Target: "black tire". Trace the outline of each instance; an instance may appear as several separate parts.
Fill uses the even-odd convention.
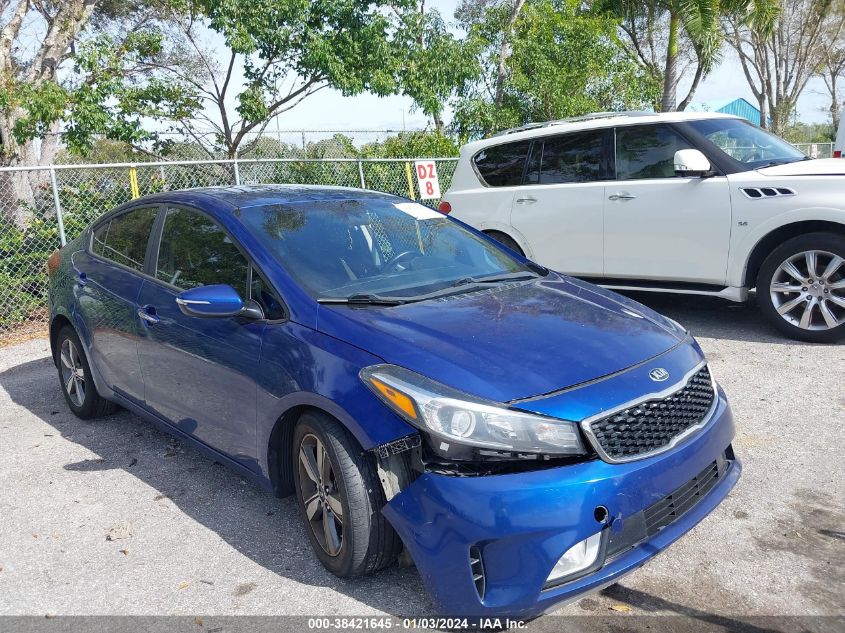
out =
[[[498,231],[494,231],[486,231],[485,234],[523,257],[526,256],[520,246],[507,234]]]
[[[845,283],[845,262],[827,279],[818,279],[812,276],[807,265],[802,265],[801,253],[818,251],[816,270],[817,275],[822,275],[834,256],[845,259],[845,236],[832,233],[809,233],[788,240],[773,250],[765,259],[759,271],[756,282],[758,307],[772,325],[787,336],[799,340],[820,343],[832,343],[845,338],[845,322],[835,327],[827,326],[822,307],[838,321],[845,317],[845,307],[831,301],[830,296],[840,301],[845,295],[845,290],[838,288],[832,291],[826,285]],[[795,257],[797,271],[808,278],[801,283],[780,270],[781,265]],[[809,322],[814,329],[801,327],[801,318],[804,314],[805,305],[802,301],[815,302],[812,306]],[[769,289],[774,281],[795,286],[796,292],[773,292]],[[778,312],[778,306],[782,311],[792,299],[799,302],[783,316]]]
[[[294,431],[292,456],[297,503],[312,547],[323,565],[331,572],[340,577],[353,577],[368,574],[393,564],[397,559],[402,547],[401,539],[380,512],[386,501],[372,454],[365,452],[345,428],[329,416],[316,412],[306,412],[299,419]],[[311,449],[314,437],[321,442],[335,476],[326,478],[329,490],[324,497],[339,500],[342,510],[341,524],[331,523],[340,534],[339,550],[332,554],[324,524],[310,519],[306,511],[306,496],[312,500],[318,485],[305,474],[299,451]],[[326,519],[332,521],[330,504],[318,501],[318,514]]]
[[[117,410],[118,406],[114,403],[104,398],[97,392],[88,360],[80,340],[75,330],[69,325],[65,325],[59,332],[56,343],[56,355],[55,362],[58,372],[62,392],[69,407],[76,416],[82,419],[91,419],[107,415]],[[74,372],[66,364],[67,356],[66,351],[73,351],[70,355],[71,362],[78,371]],[[75,373],[78,380],[69,381],[68,377],[71,373]],[[72,384],[72,389],[67,385]]]

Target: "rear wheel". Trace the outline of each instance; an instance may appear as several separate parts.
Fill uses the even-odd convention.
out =
[[[522,256],[525,256],[524,252],[518,244],[507,234],[497,231],[487,231],[484,233],[503,245]]]
[[[757,297],[761,310],[775,327],[790,337],[811,342],[833,342],[845,337],[845,236],[826,233],[813,233],[792,238],[778,247],[767,257],[760,269],[757,281]]]
[[[58,334],[56,347],[57,351],[56,363],[63,392],[66,402],[76,416],[85,419],[89,419],[106,415],[113,412],[117,409],[117,405],[101,397],[96,389],[89,364],[82,345],[74,329],[67,324]]]
[[[373,456],[365,452],[341,425],[326,415],[308,412],[300,418],[294,431],[293,452],[296,494],[299,508],[313,549],[324,566],[338,577],[350,577],[363,575],[390,565],[396,560],[401,549],[401,540],[381,513],[385,498],[373,461]]]

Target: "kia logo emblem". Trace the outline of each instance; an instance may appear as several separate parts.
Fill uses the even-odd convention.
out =
[[[655,368],[650,371],[649,374],[650,379],[657,382],[661,382],[667,380],[669,377],[669,373],[666,369],[662,368]]]

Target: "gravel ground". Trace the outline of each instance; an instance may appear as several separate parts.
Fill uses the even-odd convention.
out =
[[[343,581],[327,573],[312,555],[292,499],[278,500],[127,412],[87,423],[72,416],[62,399],[46,340],[36,339],[0,351],[0,614],[35,615],[168,614],[191,615],[345,615],[390,614],[398,616],[431,614],[431,606],[415,570],[392,568],[363,580]],[[845,615],[845,440],[845,345],[818,346],[786,341],[762,323],[753,307],[704,298],[642,295],[636,297],[690,327],[708,353],[716,376],[730,397],[739,429],[734,447],[744,463],[744,475],[730,497],[706,520],[662,555],[615,586],[557,611],[558,615],[598,615],[622,618],[635,614],[683,614],[707,621],[753,616]]]

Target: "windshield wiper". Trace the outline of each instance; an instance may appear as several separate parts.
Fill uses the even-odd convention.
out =
[[[386,297],[370,294],[356,294],[345,298],[341,297],[330,297],[318,298],[317,302],[321,304],[359,305],[374,305],[393,306],[402,304],[407,302],[405,300],[396,298]]]
[[[511,273],[482,277],[467,277],[459,279],[452,283],[450,287],[457,287],[465,285],[478,284],[487,284],[534,279],[538,275],[524,272]]]

